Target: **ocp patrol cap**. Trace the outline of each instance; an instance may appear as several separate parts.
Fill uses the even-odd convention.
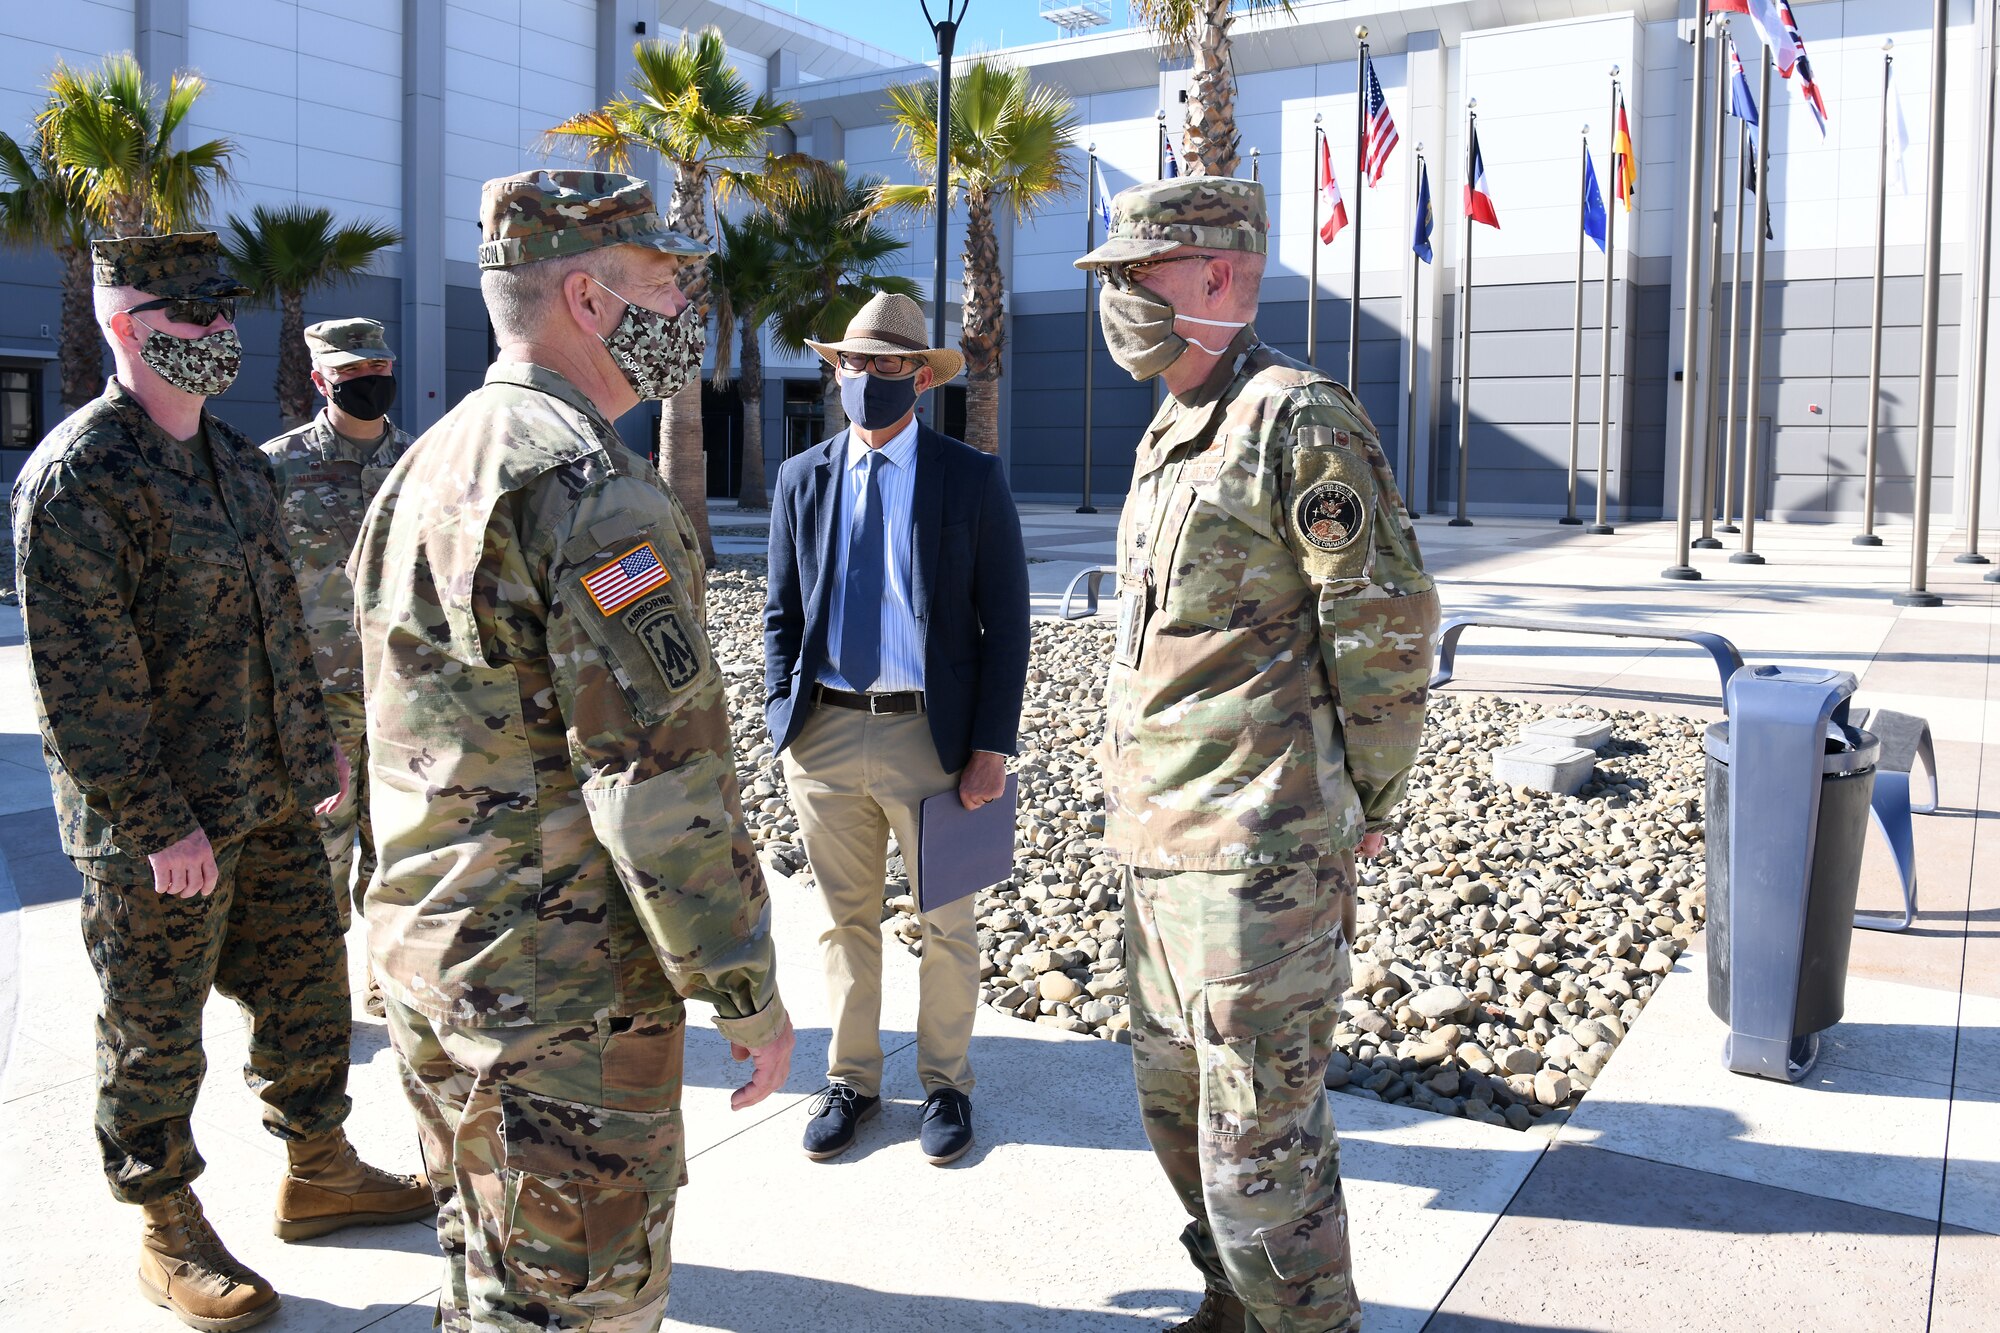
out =
[[[482,239],[477,258],[481,269],[499,269],[631,243],[674,255],[694,257],[710,254],[711,248],[668,226],[658,213],[650,186],[639,177],[603,171],[541,169],[489,180],[483,187],[480,214]]]
[[[1186,246],[1258,254],[1266,253],[1269,224],[1265,195],[1261,184],[1253,180],[1207,176],[1182,176],[1139,184],[1122,191],[1112,201],[1112,217],[1106,242],[1074,262],[1078,269],[1137,263]]]

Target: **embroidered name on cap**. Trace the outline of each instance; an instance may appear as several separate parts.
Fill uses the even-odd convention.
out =
[[[1360,537],[1364,529],[1365,508],[1357,491],[1345,482],[1335,480],[1315,485],[1300,498],[1295,508],[1295,524],[1304,539],[1319,549],[1333,553],[1347,548]]]
[[[583,577],[581,582],[603,616],[611,616],[651,590],[669,583],[672,579],[651,542],[644,542]]]

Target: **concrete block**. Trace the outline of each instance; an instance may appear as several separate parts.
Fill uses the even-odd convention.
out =
[[[1612,738],[1613,726],[1610,722],[1586,718],[1557,717],[1543,719],[1525,726],[1522,733],[1523,741],[1581,748],[1601,754]]]
[[[1525,741],[1490,752],[1495,780],[1510,785],[1562,795],[1573,795],[1591,776],[1596,756],[1593,751],[1572,745]]]

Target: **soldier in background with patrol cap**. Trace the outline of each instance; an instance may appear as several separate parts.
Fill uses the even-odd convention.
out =
[[[1192,1220],[1182,1236],[1207,1288],[1189,1333],[1352,1333],[1359,1329],[1335,1126],[1322,1086],[1355,924],[1354,855],[1379,856],[1396,817],[1422,728],[1439,603],[1376,432],[1356,398],[1327,376],[1266,346],[1253,328],[1269,230],[1263,188],[1253,181],[1192,176],[1139,185],[1116,196],[1107,242],[1076,262],[1103,275],[1101,321],[1111,355],[1138,380],[1161,376],[1169,393],[1139,447],[1118,537],[1120,608],[1102,748],[1109,848],[1127,867],[1125,914],[1135,1072],[1146,1132]]]
[[[350,922],[350,896],[363,893],[376,863],[367,811],[366,750],[360,649],[353,622],[353,590],[346,569],[366,508],[412,439],[386,416],[396,394],[395,359],[380,323],[364,317],[319,322],[304,330],[315,387],[327,404],[311,421],[264,444],[279,495],[291,561],[300,585],[306,623],[328,718],[352,772],[349,796],[321,822],[342,929]],[[371,980],[366,1008],[378,1016],[383,1013],[380,993]]]
[[[681,265],[706,250],[662,221],[643,180],[602,171],[533,171],[486,182],[482,200],[481,285],[500,351],[483,384],[418,440],[392,472],[368,515],[351,565],[366,683],[372,819],[381,865],[363,900],[371,950],[441,1208],[440,1235],[448,1270],[439,1312],[445,1329],[641,1331],[658,1327],[669,1291],[671,1219],[684,1172],[680,1106],[686,996],[712,1004],[737,1056],[756,1062],[733,1107],[753,1106],[785,1081],[794,1038],[776,983],[767,894],[741,810],[722,683],[703,625],[703,560],[690,522],[650,468],[622,445],[611,423],[642,400],[668,398],[700,370],[704,326],[676,283]]]
[[[313,812],[331,810],[348,785],[344,761],[328,726],[267,469],[249,441],[203,408],[232,382],[242,355],[232,316],[240,287],[220,271],[221,250],[212,232],[94,242],[95,309],[117,367],[102,396],[61,423],[34,451],[14,489],[13,528],[27,648],[63,847],[83,876],[82,931],[99,983],[96,1134],[111,1191],[145,1212],[138,1281],[147,1297],[199,1329],[245,1329],[277,1308],[277,1292],[224,1248],[190,1187],[204,1167],[189,1125],[204,1066],[200,1016],[211,987],[238,1001],[251,1018],[247,1079],[263,1101],[266,1128],[285,1141],[290,1166],[279,1193],[276,1233],[289,1240],[428,1215],[434,1205],[423,1183],[361,1164],[345,1137],[350,1028],[345,960]]]

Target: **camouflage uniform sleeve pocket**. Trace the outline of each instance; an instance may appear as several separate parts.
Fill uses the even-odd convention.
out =
[[[1293,458],[1294,477],[1286,499],[1285,535],[1307,575],[1316,581],[1365,581],[1369,576],[1374,552],[1373,527],[1376,515],[1376,485],[1368,461],[1337,440],[1328,427],[1301,427],[1300,446]]]
[[[591,538],[565,549],[563,558],[568,571],[560,581],[561,597],[606,659],[607,665],[625,692],[635,718],[647,726],[660,722],[714,672],[693,585],[674,540],[639,533],[607,544]]]
[[[1334,998],[1343,939],[1338,927],[1255,969],[1203,982],[1201,1003],[1206,1016],[1198,1040],[1202,1048],[1204,1120],[1210,1134],[1239,1135],[1256,1128],[1261,1105],[1277,1095],[1293,1101],[1308,1082],[1311,1094],[1319,1092],[1318,1079],[1309,1077],[1310,1046],[1305,1029]]]
[[[625,1111],[571,1102],[504,1085],[498,1089],[505,1157],[499,1187],[502,1192],[504,1283],[512,1291],[613,1312],[663,1291],[669,1275],[668,1239],[675,1192],[682,1178],[684,1145],[679,1111]]]

